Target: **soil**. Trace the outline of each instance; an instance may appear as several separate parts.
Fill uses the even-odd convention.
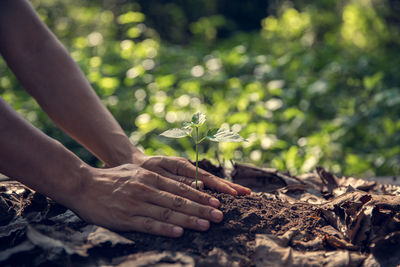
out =
[[[118,233],[93,225],[88,225],[72,212],[40,194],[12,180],[0,181],[0,265],[5,266],[178,266],[397,266],[400,262],[400,187],[351,177],[336,177],[320,167],[312,173],[299,176],[294,176],[271,169],[264,169],[251,166],[236,164],[230,174],[221,167],[215,166],[203,160],[199,166],[219,176],[226,176],[236,182],[250,187],[255,191],[251,195],[235,197],[207,190],[211,194],[220,200],[224,219],[220,224],[213,224],[207,232],[186,231],[180,239],[165,238],[136,232]]]

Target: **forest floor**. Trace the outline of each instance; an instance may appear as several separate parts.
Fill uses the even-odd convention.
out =
[[[220,200],[224,219],[221,223],[212,225],[208,232],[186,230],[182,238],[174,239],[133,232],[125,233],[113,232],[101,227],[87,224],[69,210],[13,180],[0,181],[0,265],[5,266],[188,266],[361,266],[369,267],[382,266],[397,266],[400,262],[400,186],[347,177],[338,178],[322,168],[317,168],[313,173],[296,176],[270,169],[263,169],[246,165],[236,164],[232,172],[226,176],[223,168],[214,166],[204,159],[199,166],[221,177],[227,176],[235,182],[252,188],[254,192],[248,196],[234,196],[207,191]]]

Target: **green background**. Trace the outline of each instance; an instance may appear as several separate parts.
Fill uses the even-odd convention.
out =
[[[338,174],[361,176],[396,175],[400,174],[400,33],[400,1],[368,0],[341,1],[325,0],[308,4],[304,1],[212,1],[188,0],[162,1],[152,0],[134,1],[112,0],[103,1],[33,0],[32,3],[44,21],[63,43],[82,69],[95,90],[122,126],[133,143],[149,154],[178,155],[194,159],[193,143],[188,139],[171,140],[158,135],[167,128],[178,127],[199,109],[207,114],[209,127],[225,126],[237,131],[250,142],[244,143],[206,143],[201,149],[201,156],[216,162],[216,153],[221,161],[230,160],[286,170],[294,174],[309,172],[319,164]],[[0,65],[0,94],[24,117],[47,134],[59,140],[88,163],[101,166],[94,157],[55,126],[26,92],[1,60]]]

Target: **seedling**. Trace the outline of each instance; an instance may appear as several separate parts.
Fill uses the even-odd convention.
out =
[[[191,122],[187,122],[183,123],[183,127],[179,128],[174,128],[163,132],[159,135],[171,138],[175,138],[192,137],[194,141],[195,145],[196,157],[196,164],[195,183],[197,189],[198,187],[198,149],[199,145],[206,139],[214,142],[241,142],[246,140],[238,134],[229,130],[220,128],[216,128],[208,129],[206,136],[200,138],[199,133],[199,128],[205,123],[206,119],[206,115],[200,112],[196,112],[192,117]],[[195,136],[192,136],[193,128],[195,131]]]

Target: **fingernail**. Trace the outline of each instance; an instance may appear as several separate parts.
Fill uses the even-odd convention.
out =
[[[209,221],[202,219],[197,219],[197,223],[200,227],[201,225],[201,228],[206,229],[208,229],[209,225]]]
[[[222,219],[223,215],[221,211],[217,210],[212,210],[211,213],[211,215],[214,219],[220,221],[218,220]]]
[[[244,190],[242,190],[242,194],[250,194],[251,193],[251,189],[246,187],[243,187]]]
[[[181,236],[183,232],[183,228],[176,226],[173,227],[173,232],[174,236]]]
[[[214,198],[210,198],[209,201],[210,204],[215,207],[218,207],[220,203],[218,199]]]

